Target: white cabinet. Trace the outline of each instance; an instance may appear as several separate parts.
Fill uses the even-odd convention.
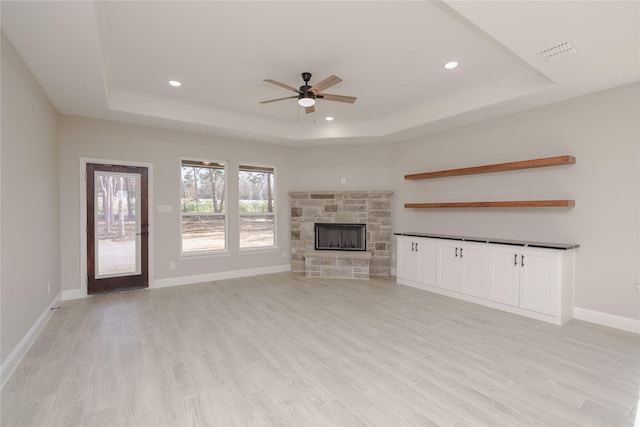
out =
[[[454,241],[443,240],[437,244],[436,252],[437,272],[437,287],[454,291],[459,291],[459,278],[460,274],[459,255],[458,242]]]
[[[486,258],[487,251],[485,245],[475,244],[466,244],[461,246],[461,282],[460,291],[466,294],[484,298],[486,294],[486,283],[487,279]]]
[[[397,282],[518,314],[561,325],[572,318],[573,302],[573,283],[574,245],[559,245],[559,249],[530,247],[524,244],[518,244],[470,242],[459,239],[397,236]]]
[[[554,315],[558,314],[560,298],[559,292],[561,270],[558,265],[561,261],[560,253],[547,250],[528,249],[521,252],[520,291],[520,307],[526,309],[546,314]]]
[[[418,254],[419,267],[418,276],[418,281],[425,284],[434,285],[436,281],[436,264],[435,260],[436,254],[436,242],[432,239],[423,238],[416,242],[416,251]]]
[[[489,273],[487,298],[493,301],[514,306],[519,306],[519,275],[520,271],[519,264],[519,248],[508,246],[491,246],[488,254],[489,264]]]
[[[485,245],[469,243],[459,241],[441,240],[437,243],[436,251],[437,269],[437,286],[446,289],[480,297],[484,297],[486,292],[486,250]]]
[[[412,280],[417,280],[419,264],[415,250],[415,238],[403,236],[399,236],[397,239],[397,265],[396,272],[397,278]]]
[[[436,245],[433,239],[417,237],[399,236],[397,239],[397,277],[403,279],[423,284],[434,285],[436,280],[435,265],[436,267],[435,257]]]
[[[522,248],[497,245],[492,245],[489,251],[490,264],[489,269],[489,291],[487,298],[494,301],[515,306],[545,314],[557,315],[559,306],[558,290],[560,278],[559,264],[561,252],[552,250]]]

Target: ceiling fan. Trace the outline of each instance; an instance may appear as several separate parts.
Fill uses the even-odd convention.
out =
[[[260,103],[264,104],[289,99],[298,98],[298,105],[305,107],[305,113],[311,113],[315,111],[315,106],[316,99],[321,99],[349,103],[355,103],[356,97],[329,94],[321,93],[321,91],[333,86],[343,80],[333,75],[309,87],[309,82],[311,78],[312,74],[308,72],[302,72],[302,77],[304,84],[298,89],[270,79],[265,79],[264,81],[294,92],[298,94],[293,96],[262,101]]]

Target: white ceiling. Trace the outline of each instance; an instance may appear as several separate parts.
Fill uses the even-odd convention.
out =
[[[1,1],[2,27],[60,113],[160,126],[297,146],[352,142],[390,142],[629,83],[640,81],[640,2],[590,1],[217,1]],[[295,94],[262,81],[269,78],[294,87],[302,85],[301,72],[312,72],[311,85],[333,74],[344,80],[323,92],[358,97],[354,105],[319,99],[315,113],[305,114],[293,99],[263,105],[258,102]],[[549,63],[538,52],[570,40],[578,49],[578,53]],[[454,59],[461,64],[456,70],[444,70],[443,63]],[[184,84],[176,89],[166,83],[173,78]],[[332,123],[323,119],[328,115],[336,117]]]

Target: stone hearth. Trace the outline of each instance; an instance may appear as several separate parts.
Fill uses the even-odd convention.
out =
[[[367,251],[371,256],[369,271],[370,275],[389,276],[391,268],[391,197],[393,193],[389,191],[320,191],[316,192],[290,192],[291,202],[291,255],[292,272],[305,272],[305,254],[314,253],[314,223],[365,223],[367,227]]]
[[[304,253],[305,265],[305,276],[310,277],[333,278],[358,279],[370,279],[370,263],[372,255],[371,252],[364,252],[360,251],[356,252],[321,250]]]

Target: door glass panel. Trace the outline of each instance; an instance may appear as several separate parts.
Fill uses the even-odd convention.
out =
[[[101,171],[96,171],[94,180],[95,186],[95,198],[94,202],[95,210],[95,252],[96,278],[119,276],[137,275],[141,273],[140,214],[140,186],[141,178],[140,174],[130,173],[117,173]]]

